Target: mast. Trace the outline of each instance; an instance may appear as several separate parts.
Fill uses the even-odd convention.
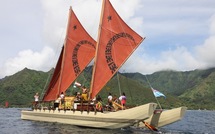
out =
[[[62,75],[64,74],[62,74],[64,67],[65,59],[66,51],[65,51],[67,48],[67,40],[69,29],[70,22],[71,18],[72,8],[70,5],[69,14],[67,26],[67,30],[64,43],[64,49],[63,53],[62,62],[60,74],[60,81],[58,87],[58,94],[55,95],[58,95],[60,94],[60,90],[62,81]],[[55,96],[57,97],[59,96]]]
[[[98,32],[97,43],[96,49],[95,58],[93,66],[92,79],[91,78],[90,90],[89,94],[88,99],[91,99],[89,98],[94,99],[90,97],[93,97],[91,96],[92,94],[94,78],[95,72],[95,67],[97,59],[99,45],[101,33],[100,35],[101,31],[102,25],[103,20],[102,22],[103,18],[102,20],[104,11],[104,6],[106,1],[104,0],[102,0],[102,7],[101,11],[100,20]]]

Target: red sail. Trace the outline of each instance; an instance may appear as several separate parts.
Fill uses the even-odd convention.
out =
[[[63,49],[59,58],[58,62],[56,66],[55,71],[49,85],[47,90],[44,96],[43,101],[51,101],[56,99],[61,92],[65,92],[67,89],[77,77],[90,62],[94,57],[95,56],[96,42],[86,31],[80,23],[73,11],[74,10],[70,9],[68,24],[67,29],[67,33]]]
[[[100,29],[100,33],[98,43],[98,48],[96,51],[95,63],[94,67],[92,80],[91,83],[91,98],[94,98],[98,93],[119,69],[122,65],[143,40],[143,38],[134,31],[122,20],[113,7],[109,1],[110,0],[104,0],[103,7],[102,15],[101,16]]]

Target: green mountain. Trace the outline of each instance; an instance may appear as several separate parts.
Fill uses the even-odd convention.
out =
[[[182,106],[188,106],[189,109],[215,109],[215,68],[205,70],[198,70],[182,72],[172,71],[172,70],[156,72],[150,75],[143,75],[139,73],[119,73],[110,80],[99,94],[103,98],[103,102],[106,103],[107,98],[109,91],[114,95],[120,96],[120,92],[125,92],[127,97],[127,105],[133,106],[134,105],[138,105],[150,102],[157,102],[157,99],[163,108],[170,108]],[[5,100],[9,102],[10,106],[17,106],[22,107],[31,106],[31,102],[33,102],[33,97],[36,92],[44,93],[48,82],[53,72],[53,69],[48,72],[36,71],[25,68],[21,71],[11,76],[8,76],[0,80],[0,105],[4,105]],[[92,67],[87,67],[77,80],[77,81],[83,84],[88,87],[90,86],[91,77],[92,71]],[[154,88],[160,91],[166,95],[166,99],[163,97],[156,99],[153,94],[150,88],[150,84]],[[67,91],[67,95],[72,95],[80,89],[74,88],[71,84],[71,87]]]
[[[198,70],[182,72],[172,71],[171,70],[165,71],[156,72],[150,75],[143,75],[139,73],[133,73],[123,74],[126,76],[130,78],[138,81],[149,87],[151,87],[149,85],[165,94],[170,94],[177,97],[179,99],[187,106],[192,109],[215,109],[215,100],[214,102],[215,96],[215,68],[209,68],[211,69],[202,70]]]
[[[8,76],[0,80],[0,105],[4,105],[3,103],[8,100],[9,104],[18,106],[31,105],[32,100],[33,102],[33,97],[37,91],[38,92],[40,93],[43,89],[46,83],[48,76],[51,73],[49,72],[45,73],[41,71],[40,71],[31,70],[26,68],[21,71],[11,76]]]

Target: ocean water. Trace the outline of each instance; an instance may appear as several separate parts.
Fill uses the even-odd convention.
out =
[[[114,130],[100,129],[87,128],[68,125],[57,123],[38,122],[34,121],[21,120],[21,110],[23,110],[24,109],[14,108],[0,108],[0,134],[154,134],[158,133],[169,134],[215,134],[215,111],[210,111],[202,110],[204,111],[196,110],[188,110],[185,115],[185,116],[182,120],[167,126],[159,128],[159,132],[153,132],[149,130],[141,128],[137,128],[133,127],[118,129]]]

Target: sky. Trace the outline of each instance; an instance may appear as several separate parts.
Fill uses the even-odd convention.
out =
[[[123,66],[120,71],[129,72],[139,72],[143,74],[151,74],[157,71],[165,70],[188,71],[199,69],[206,69],[211,67],[215,67],[215,1],[213,0],[156,0],[110,0],[112,4],[125,22],[133,29],[142,36],[146,38],[139,47]],[[82,24],[92,37],[96,40],[97,36],[101,6],[101,0],[18,0],[9,0],[5,1],[1,0],[0,11],[0,72],[0,79],[14,74],[22,70],[26,67],[30,69],[42,71],[48,71],[55,66],[60,51],[63,44],[66,30],[69,8],[71,6]]]

